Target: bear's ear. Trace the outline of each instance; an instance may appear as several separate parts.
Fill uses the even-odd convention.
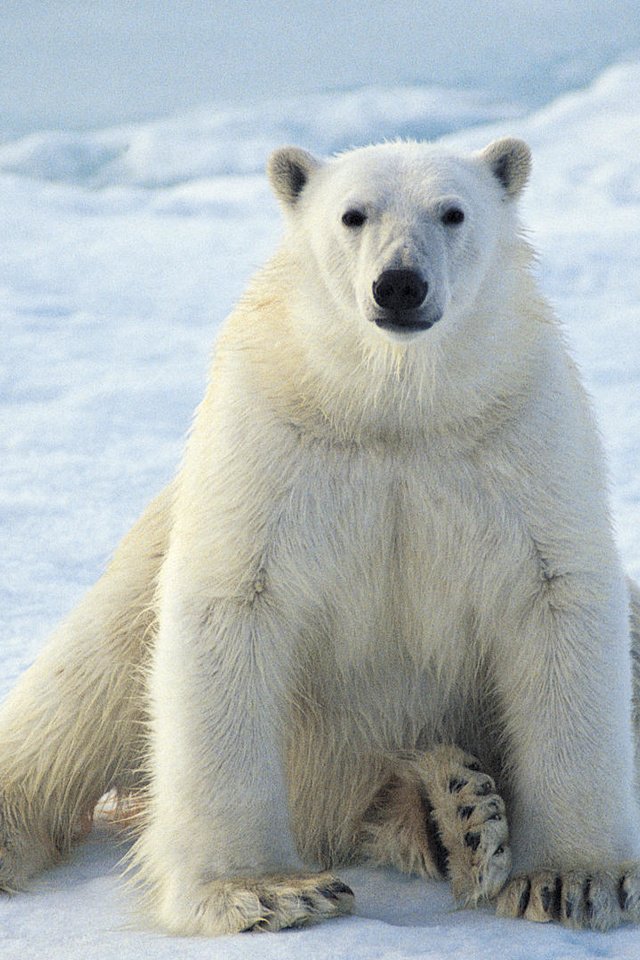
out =
[[[267,170],[269,179],[273,190],[278,200],[286,206],[291,206],[295,204],[313,172],[320,167],[320,162],[308,152],[296,147],[287,146],[278,149],[272,153],[268,161]]]
[[[527,144],[522,140],[514,138],[503,138],[490,143],[480,154],[481,159],[488,164],[493,174],[501,184],[509,197],[515,197],[522,191],[529,177],[531,166],[531,152]]]

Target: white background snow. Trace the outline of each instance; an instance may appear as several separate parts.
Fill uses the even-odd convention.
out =
[[[535,169],[522,211],[540,255],[539,281],[562,319],[595,403],[609,458],[618,539],[627,569],[640,578],[640,20],[636,2],[423,2],[226,2],[41,2],[4,0],[0,41],[0,498],[0,696],[32,661],[53,626],[97,577],[120,536],[174,471],[192,411],[201,396],[214,331],[280,234],[278,214],[262,172],[268,150],[293,141],[321,153],[390,136],[446,137],[461,148],[476,148],[502,132],[524,136],[534,149]],[[310,958],[462,958],[640,958],[640,928],[623,928],[605,935],[496,919],[490,910],[457,911],[446,886],[361,868],[340,873],[357,890],[357,916],[309,930],[211,941],[172,939],[135,924],[116,865],[122,851],[111,829],[101,825],[69,862],[36,881],[31,893],[0,901],[0,958],[17,958]]]

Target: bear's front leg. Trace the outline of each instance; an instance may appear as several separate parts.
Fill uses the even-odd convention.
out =
[[[267,598],[215,600],[206,605],[186,591],[171,591],[161,608],[161,624],[150,677],[152,735],[150,820],[137,849],[143,879],[150,887],[157,917],[164,929],[177,934],[219,935],[253,929],[276,930],[343,914],[350,910],[353,897],[349,888],[328,874],[311,874],[302,867],[292,839],[282,758],[282,732],[286,718],[290,647],[287,625],[280,621]]]
[[[635,777],[630,709],[630,660],[628,651],[625,596],[622,580],[566,574],[548,577],[529,598],[527,607],[511,614],[517,635],[497,645],[495,682],[500,694],[506,746],[505,769],[510,781],[510,818],[515,874],[498,899],[498,913],[503,916],[520,916],[541,921],[557,919],[570,926],[605,929],[627,919],[640,920],[640,836],[634,790]]]

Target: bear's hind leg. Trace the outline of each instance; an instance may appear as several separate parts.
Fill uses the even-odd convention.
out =
[[[32,876],[67,853],[74,841],[87,831],[97,800],[114,787],[122,796],[141,786],[145,736],[143,718],[143,667],[154,626],[153,597],[168,533],[170,489],[157,497],[120,546],[105,574],[51,639],[33,665],[22,676],[0,710],[0,891],[17,891]]]
[[[482,772],[476,760],[455,746],[441,745],[424,752],[402,752],[392,758],[393,774],[364,815],[359,845],[364,857],[371,862],[393,866],[403,871],[431,877],[442,877],[451,880],[454,896],[465,904],[495,897],[503,887],[509,875],[511,860],[504,802],[497,793],[493,779]]]

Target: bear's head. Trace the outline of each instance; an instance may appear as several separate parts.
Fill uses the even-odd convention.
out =
[[[526,183],[530,168],[530,150],[523,141],[507,138],[495,141],[480,152],[463,157],[426,143],[394,142],[353,150],[323,162],[302,149],[287,146],[272,153],[268,168],[271,185],[287,216],[289,249],[294,249],[306,277],[305,288],[330,312],[359,327],[360,334],[367,338],[381,334],[388,340],[405,344],[434,335],[427,333],[438,323],[438,330],[457,324],[476,309],[489,273],[494,287],[508,246],[517,246],[519,232],[513,204]]]

